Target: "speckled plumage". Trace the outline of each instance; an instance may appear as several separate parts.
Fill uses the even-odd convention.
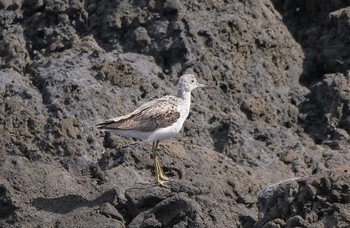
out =
[[[179,99],[173,96],[166,96],[146,103],[131,113],[127,115],[112,119],[98,125],[100,129],[121,130],[131,130],[143,132],[150,132],[154,131],[159,128],[164,128],[169,126],[173,124],[180,117],[180,113],[177,109],[177,103],[180,102]]]

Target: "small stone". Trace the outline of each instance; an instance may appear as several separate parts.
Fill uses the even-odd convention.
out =
[[[122,221],[123,221],[123,216],[119,213],[115,207],[114,207],[109,203],[105,203],[100,206],[100,212],[101,214],[106,216],[107,217],[108,217]]]
[[[298,160],[299,157],[299,153],[295,151],[291,150],[288,151],[281,156],[280,160],[287,164],[288,164],[296,160]]]
[[[134,32],[134,33],[136,41],[139,45],[143,46],[147,45],[151,43],[151,39],[148,34],[146,29],[142,27],[137,28]]]

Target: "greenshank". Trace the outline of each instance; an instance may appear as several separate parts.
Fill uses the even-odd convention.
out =
[[[190,74],[183,74],[178,81],[178,91],[177,96],[168,95],[148,102],[144,104],[131,113],[115,118],[106,120],[106,121],[97,125],[98,129],[112,132],[122,136],[135,138],[152,142],[152,156],[154,164],[156,180],[159,185],[165,186],[169,179],[164,173],[162,169],[159,157],[157,153],[157,148],[160,140],[164,140],[174,137],[181,129],[185,120],[188,116],[190,110],[191,98],[191,91],[198,87],[208,87],[205,85],[198,83],[194,75]]]

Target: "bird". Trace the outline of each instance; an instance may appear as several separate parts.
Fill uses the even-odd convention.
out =
[[[160,185],[167,187],[167,183],[171,180],[164,174],[157,151],[159,141],[165,140],[176,136],[180,131],[189,114],[191,103],[191,91],[196,88],[201,87],[210,87],[208,86],[197,82],[196,77],[192,74],[184,74],[179,78],[177,86],[178,91],[176,96],[168,95],[145,103],[131,113],[104,121],[104,122],[97,124],[97,128],[104,131],[108,131],[126,137],[130,137],[151,142],[152,142],[152,148],[151,152],[154,165],[156,182]]]

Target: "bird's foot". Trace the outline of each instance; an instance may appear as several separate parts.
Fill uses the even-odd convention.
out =
[[[164,187],[169,188],[168,184],[169,182],[169,180],[165,180],[160,177],[161,176],[156,176],[156,180],[158,184],[159,185]]]
[[[169,187],[166,185],[170,180],[164,173],[161,167],[160,160],[159,162],[159,158],[157,155],[155,159],[154,160],[154,161],[156,176],[156,180],[158,184],[164,187]]]

